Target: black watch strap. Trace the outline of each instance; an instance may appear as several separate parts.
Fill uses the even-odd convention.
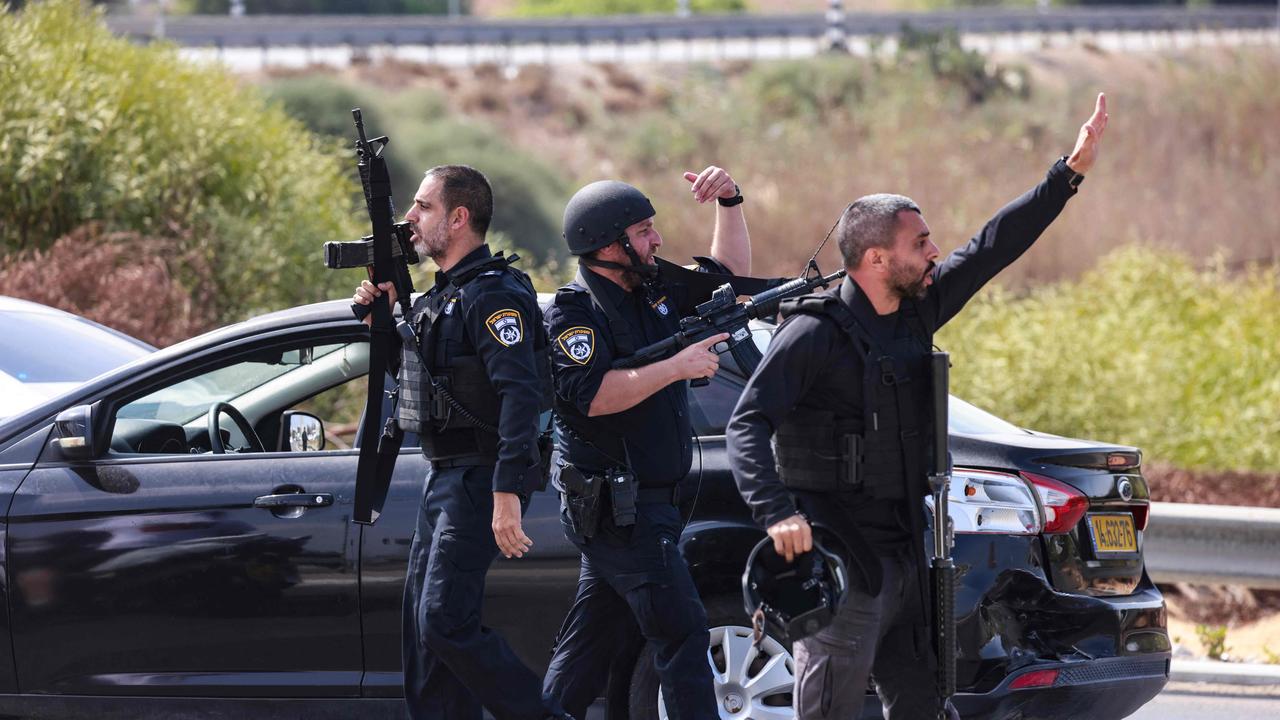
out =
[[[1067,163],[1068,156],[1062,156],[1061,161],[1067,173],[1067,183],[1073,190],[1077,190],[1086,177],[1082,174],[1075,172]]]
[[[729,198],[717,198],[718,204],[723,207],[731,207],[736,206],[744,202],[744,198],[738,185],[735,183],[735,195]]]

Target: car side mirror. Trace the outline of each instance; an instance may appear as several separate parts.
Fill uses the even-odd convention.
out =
[[[281,418],[281,435],[277,446],[282,451],[286,449],[292,452],[302,452],[323,450],[325,446],[325,439],[322,421],[314,415],[300,411],[285,411]]]
[[[97,458],[101,448],[94,431],[93,410],[91,405],[78,405],[65,410],[57,415],[55,421],[55,443],[65,458],[74,461],[87,461]]]

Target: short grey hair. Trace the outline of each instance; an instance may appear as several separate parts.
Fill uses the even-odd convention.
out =
[[[881,193],[864,196],[856,200],[845,209],[835,228],[835,234],[846,268],[853,269],[859,265],[867,249],[874,247],[887,248],[892,245],[898,224],[898,213],[905,210],[921,213],[919,206],[911,199],[901,195]]]

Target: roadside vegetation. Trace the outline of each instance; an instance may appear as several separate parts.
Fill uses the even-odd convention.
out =
[[[515,0],[513,14],[523,16],[597,16],[631,14],[675,14],[680,4],[675,0]],[[748,8],[747,0],[689,0],[688,9],[693,14],[721,12],[740,11]]]
[[[1280,338],[1280,270],[1276,267],[1231,273],[1219,262],[1199,269],[1191,257],[1147,246],[1132,246],[1108,254],[1078,280],[1065,280],[1016,295],[1000,285],[986,289],[938,335],[937,344],[952,353],[955,393],[1020,425],[1051,433],[1137,445],[1151,458],[1186,469],[1272,471],[1280,470]]]
[[[163,341],[222,322],[293,303],[328,298],[353,283],[322,268],[320,243],[358,235],[349,172],[332,144],[322,142],[282,111],[223,71],[183,63],[168,45],[140,46],[114,36],[75,0],[59,0],[0,15],[0,242],[6,270],[1,291],[92,314],[101,322],[127,326],[146,339]],[[78,256],[94,257],[96,264],[74,263],[85,276],[74,277],[60,259],[74,262]],[[154,317],[154,327],[131,327],[129,318]],[[99,289],[112,299],[110,315]]]

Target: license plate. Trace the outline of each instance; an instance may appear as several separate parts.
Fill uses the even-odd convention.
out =
[[[1096,553],[1137,553],[1136,531],[1132,515],[1125,513],[1113,514],[1089,514],[1088,522]]]

